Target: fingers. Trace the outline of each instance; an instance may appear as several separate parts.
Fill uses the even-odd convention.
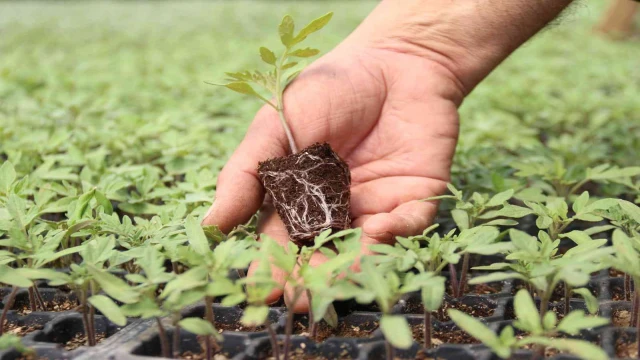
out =
[[[259,162],[272,158],[286,155],[286,138],[278,123],[277,116],[267,113],[274,110],[265,108],[259,112],[244,139],[220,173],[217,184],[216,199],[203,220],[203,225],[217,225],[225,234],[236,226],[249,220],[262,204],[264,196],[264,191],[258,177],[257,170]]]
[[[261,213],[258,225],[258,233],[262,234],[266,234],[275,240],[280,246],[286,246],[289,241],[288,234],[283,223],[270,203],[266,203],[261,212]],[[272,265],[271,267],[272,277],[278,285],[267,297],[265,300],[267,304],[271,304],[277,302],[283,294],[283,289],[286,282],[286,273],[279,268]],[[253,262],[249,268],[248,275],[251,276],[258,268],[258,262]]]
[[[436,214],[437,208],[437,204],[433,202],[426,202],[415,200],[400,205],[389,213],[382,213],[370,216],[363,225],[363,231],[365,236],[379,243],[390,243],[397,236],[407,237],[421,233],[424,229],[430,225]]]

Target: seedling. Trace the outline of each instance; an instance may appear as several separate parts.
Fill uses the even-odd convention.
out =
[[[491,329],[478,320],[460,311],[453,309],[448,311],[450,317],[458,326],[488,347],[499,357],[503,359],[509,359],[515,350],[524,348],[530,345],[535,345],[539,347],[538,354],[544,357],[546,347],[553,348],[571,353],[587,360],[605,360],[610,357],[598,346],[583,340],[559,338],[561,334],[577,336],[581,331],[607,325],[609,320],[601,317],[587,316],[580,310],[573,311],[558,322],[555,312],[549,312],[541,317],[536,310],[533,300],[527,290],[519,290],[514,299],[514,308],[517,320],[511,325],[504,327],[499,335],[495,334]],[[514,328],[526,334],[526,336],[516,336]]]
[[[260,57],[270,68],[268,72],[254,71],[241,71],[227,74],[230,82],[224,85],[228,89],[257,98],[275,110],[278,114],[282,126],[287,137],[292,155],[285,157],[267,160],[258,165],[258,174],[266,190],[270,194],[277,212],[282,219],[289,233],[290,238],[299,245],[311,245],[315,236],[328,229],[342,230],[350,228],[349,206],[350,194],[350,174],[348,166],[331,148],[328,144],[315,144],[299,152],[289,122],[286,118],[284,100],[284,92],[288,85],[301,71],[295,58],[309,58],[319,54],[319,50],[312,48],[300,48],[299,46],[307,37],[323,28],[330,20],[333,14],[329,13],[305,25],[296,35],[293,17],[286,15],[279,26],[279,34],[284,50],[280,55],[276,56],[275,52],[265,47],[260,48]],[[269,91],[274,100],[269,100],[254,89],[251,84],[257,85]]]
[[[428,198],[424,201],[430,201],[444,199],[451,199],[455,200],[456,205],[455,209],[451,210],[451,215],[457,226],[461,231],[468,230],[480,225],[489,226],[513,226],[518,224],[516,220],[502,218],[519,218],[527,215],[531,212],[517,206],[510,205],[506,202],[514,196],[514,190],[507,190],[499,193],[491,197],[474,192],[469,200],[465,200],[462,192],[455,188],[452,184],[448,184],[447,186],[452,195],[445,195]],[[467,284],[470,257],[472,253],[467,251],[463,256],[460,278],[454,283],[458,285],[451,290],[454,297],[459,297],[463,295]],[[455,267],[450,263],[450,272],[455,273]],[[497,233],[494,238],[498,237]]]
[[[573,288],[584,286],[588,283],[591,273],[603,268],[602,260],[612,252],[612,248],[603,248],[607,240],[593,240],[587,235],[580,232],[567,236],[576,242],[576,246],[569,250],[561,257],[556,257],[559,240],[552,241],[546,232],[540,231],[537,238],[515,229],[510,229],[509,234],[513,248],[505,252],[507,255],[506,259],[516,261],[512,263],[496,263],[486,266],[473,267],[477,270],[510,270],[510,272],[496,272],[471,279],[470,284],[474,284],[511,279],[519,279],[531,285],[536,291],[540,297],[540,316],[544,316],[547,312],[549,303],[554,290],[558,283],[562,281]],[[569,312],[569,295],[565,295],[565,311]],[[588,293],[581,290],[577,292],[584,296],[589,297]],[[588,301],[597,303],[596,299],[589,298]]]

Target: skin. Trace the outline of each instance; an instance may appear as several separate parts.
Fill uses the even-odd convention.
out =
[[[569,4],[570,0],[539,0],[533,5],[527,0],[387,0],[382,2],[350,36],[332,51],[309,66],[288,88],[284,96],[285,112],[299,149],[317,142],[329,142],[333,148],[350,166],[352,178],[351,214],[354,227],[363,227],[362,254],[369,254],[369,244],[393,242],[396,236],[416,235],[430,224],[436,213],[437,203],[418,200],[445,193],[459,130],[458,108],[466,95],[508,55],[552,20]],[[264,192],[257,175],[257,165],[261,160],[288,155],[289,148],[286,136],[274,109],[265,106],[257,114],[244,139],[219,175],[216,199],[202,224],[216,225],[225,232],[246,221],[260,208],[259,232],[268,234],[282,244],[286,244],[288,237],[284,226]],[[309,302],[303,295],[293,308],[297,312],[307,312]],[[284,274],[274,267],[273,277],[284,285]],[[275,302],[283,295],[280,289],[269,296],[267,302]],[[315,254],[311,261],[312,266],[323,262],[322,254]],[[284,289],[290,293],[291,287],[288,283]]]

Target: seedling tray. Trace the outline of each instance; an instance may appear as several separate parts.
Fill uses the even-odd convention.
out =
[[[95,347],[81,346],[73,350],[65,350],[64,344],[84,332],[80,314],[73,310],[58,312],[19,312],[10,310],[7,323],[19,326],[34,326],[39,329],[24,335],[24,344],[35,350],[37,358],[86,360],[105,359],[161,359],[160,342],[156,320],[133,320],[123,327],[116,326],[100,315],[96,315],[96,331],[107,337]],[[296,315],[294,322],[297,334],[292,337],[293,351],[298,358],[380,360],[385,359],[385,345],[382,334],[377,328],[381,315],[374,306],[365,306],[350,302],[337,304],[340,326],[360,333],[358,337],[350,337],[329,335],[325,340],[316,343],[303,334],[307,323],[306,316]],[[599,315],[612,319],[612,325],[585,332],[579,337],[599,344],[613,358],[619,359],[615,354],[624,346],[635,341],[636,329],[625,327],[623,313],[631,310],[631,303],[620,299],[622,279],[603,271],[593,277],[588,286],[598,297],[600,304]],[[241,307],[225,307],[214,303],[214,313],[218,324],[224,328],[220,353],[231,359],[259,360],[271,357],[271,344],[266,330],[256,331],[234,331],[233,327],[238,325],[243,312]],[[514,280],[492,284],[499,291],[489,294],[470,294],[457,299],[446,296],[445,305],[455,307],[462,304],[464,308],[482,308],[490,315],[477,317],[497,331],[513,321],[513,294],[518,285]],[[498,358],[482,344],[465,344],[441,343],[426,353],[421,348],[419,330],[416,334],[417,340],[409,350],[396,350],[396,358],[409,359],[493,360]],[[405,296],[394,308],[395,313],[404,315],[412,327],[422,327],[422,319],[419,294],[413,293]],[[287,311],[285,307],[272,307],[269,316],[271,325],[278,334],[279,340],[283,342]],[[202,353],[198,337],[182,329],[181,334],[181,352]],[[439,334],[456,333],[460,329],[451,321],[440,321],[433,315],[434,339]],[[68,293],[55,289],[43,288],[41,293],[46,302],[55,299],[70,299]],[[203,304],[184,309],[183,317],[204,317],[205,308]],[[0,360],[13,360],[22,358],[21,354],[14,350],[0,352]],[[19,292],[14,308],[24,308],[28,301],[27,292]],[[532,351],[521,350],[514,355],[513,359],[534,359]],[[571,298],[570,305],[572,310],[586,308],[583,299]],[[562,314],[564,306],[563,300],[551,303],[550,309]],[[564,354],[555,354],[551,358],[557,360],[574,360],[578,358]],[[0,287],[0,294],[6,296],[0,304],[6,303],[8,289]],[[172,335],[173,329],[167,320],[165,324],[168,334]]]

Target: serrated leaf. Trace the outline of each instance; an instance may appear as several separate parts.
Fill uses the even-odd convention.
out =
[[[100,270],[91,264],[87,264],[87,269],[93,278],[100,286],[104,292],[112,298],[126,304],[136,302],[139,298],[138,293],[123,280],[105,271]]]
[[[213,336],[220,341],[222,339],[222,335],[217,332],[213,325],[209,322],[203,319],[190,317],[183,319],[179,322],[180,327],[192,333],[198,335],[207,336]]]
[[[395,347],[401,349],[407,349],[411,347],[413,340],[411,330],[407,321],[404,316],[398,315],[383,315],[380,320],[380,327],[385,337],[385,339]]]
[[[192,249],[198,254],[203,255],[210,253],[211,251],[208,240],[200,224],[196,218],[191,216],[186,219],[185,224],[185,228],[189,243]]]
[[[318,55],[320,52],[320,50],[312,48],[305,48],[303,49],[298,49],[290,53],[289,54],[289,55],[302,58],[312,57]]]
[[[599,303],[597,297],[592,294],[588,288],[580,288],[578,289],[573,289],[572,292],[580,295],[584,300],[588,311],[592,314],[596,314],[599,309]]]
[[[639,224],[640,224],[640,207],[630,202],[625,200],[619,199],[618,201],[619,205],[626,214],[632,219]]]
[[[281,41],[283,45],[288,48],[294,45],[293,40],[293,34],[295,26],[293,18],[289,15],[285,15],[282,20],[278,28]]]
[[[275,65],[276,61],[276,57],[273,51],[265,47],[260,47],[259,49],[260,55],[263,61],[266,63],[271,65]]]
[[[514,298],[514,309],[517,320],[514,322],[514,326],[519,329],[529,332],[533,334],[538,334],[542,333],[541,319],[534,302],[527,290],[522,289],[518,291]]]
[[[254,327],[262,325],[266,322],[269,312],[269,306],[249,306],[244,309],[242,318],[241,319],[241,323],[246,326],[250,327]]]
[[[451,210],[451,215],[454,221],[459,229],[464,230],[469,228],[469,219],[468,214],[466,211],[459,209],[453,209],[455,210]]]
[[[312,21],[301,30],[296,36],[293,40],[293,44],[297,44],[304,40],[309,35],[320,30],[325,26],[326,26],[333,16],[332,11]]]
[[[506,191],[499,193],[495,195],[487,202],[485,206],[488,207],[493,207],[501,205],[512,197],[515,191],[511,189]]]
[[[6,265],[0,265],[0,283],[13,286],[24,288],[29,287],[33,285],[32,281],[27,278],[16,273],[14,269]]]
[[[585,190],[575,201],[572,205],[572,209],[575,213],[579,213],[587,204],[589,200],[589,193]]]
[[[509,348],[503,345],[501,340],[493,331],[480,321],[458,310],[453,309],[449,309],[448,314],[455,324],[470,335],[478,340],[495,352],[500,358],[507,358],[510,356],[511,352]]]
[[[5,161],[0,168],[0,192],[7,194],[12,184],[16,178],[16,173],[14,167],[11,162]]]
[[[127,324],[127,320],[121,309],[117,306],[115,302],[108,297],[103,295],[95,295],[88,299],[89,303],[97,309],[112,322],[119,326],[123,326]]]
[[[578,335],[583,330],[594,328],[602,326],[609,324],[609,319],[603,318],[602,317],[588,316],[585,315],[584,311],[580,310],[574,310],[564,317],[557,326],[557,330],[565,333],[571,335]]]

